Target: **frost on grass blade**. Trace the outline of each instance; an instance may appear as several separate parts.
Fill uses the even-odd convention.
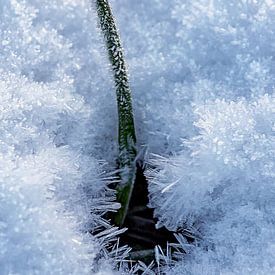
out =
[[[136,151],[135,147],[136,139],[131,99],[131,93],[128,80],[127,72],[120,40],[112,13],[110,6],[107,0],[97,0],[95,1],[101,29],[104,35],[110,61],[112,66],[116,90],[118,111],[119,125],[118,142],[119,140],[119,156],[118,160],[120,169],[121,183],[117,189],[118,193],[117,197],[119,202],[121,203],[121,208],[118,212],[115,218],[116,224],[121,225],[123,224],[127,211],[135,179],[136,167],[135,163]]]

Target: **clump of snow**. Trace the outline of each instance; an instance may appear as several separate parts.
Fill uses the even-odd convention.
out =
[[[64,95],[64,90],[70,90],[76,97],[83,96],[79,104],[75,103],[75,108],[82,108],[83,101],[90,106],[90,120],[86,120],[86,126],[83,122],[80,127],[77,123],[64,123],[59,127],[58,132],[63,132],[56,140],[57,144],[69,144],[78,148],[82,147],[84,153],[98,158],[114,162],[116,151],[116,113],[115,94],[113,90],[112,78],[105,52],[104,44],[97,28],[96,13],[92,10],[90,0],[70,1],[55,0],[50,2],[33,0],[29,1],[1,0],[1,27],[0,59],[1,63],[0,67],[7,71],[25,76],[35,82],[50,86],[55,85],[60,91],[60,96]],[[107,142],[102,143],[102,138]]]
[[[274,33],[275,7],[272,1],[180,0],[110,0],[120,31],[128,62],[139,143],[148,145],[148,152],[163,155],[153,159],[154,170],[148,172],[150,177],[150,205],[154,207],[159,226],[165,226],[172,230],[185,228],[200,239],[191,248],[182,239],[181,246],[189,255],[178,255],[179,263],[174,267],[166,266],[165,272],[172,274],[274,274],[274,268],[274,157],[274,104],[275,66],[274,55],[275,37]],[[116,129],[117,119],[113,83],[103,42],[98,30],[92,0],[0,0],[0,178],[2,183],[0,187],[0,264],[2,273],[37,274],[83,274],[91,272],[102,274],[112,273],[112,266],[102,257],[117,256],[115,250],[108,252],[108,242],[115,239],[118,232],[100,216],[107,211],[116,209],[118,205],[112,203],[113,195],[103,179],[105,170],[104,162],[115,163],[117,151]],[[86,232],[103,227],[108,228],[95,238]],[[121,249],[120,253],[125,256],[126,250]]]
[[[177,268],[166,272],[173,274],[274,274],[274,262],[274,207],[274,103],[275,67],[274,52],[275,38],[273,25],[275,21],[275,7],[272,1],[178,0],[165,1],[161,0],[146,1],[112,0],[116,13],[128,60],[133,89],[133,95],[137,117],[138,135],[147,146],[149,152],[160,155],[150,160],[153,167],[149,172],[150,206],[154,208],[158,222],[157,226],[166,226],[169,230],[185,229],[194,234],[199,240],[199,246],[194,245],[190,257],[183,254]],[[183,244],[183,249],[190,251],[190,245]]]
[[[275,9],[274,4],[267,1],[184,0],[173,0],[169,1],[161,0],[109,0],[112,4],[118,23],[129,67],[138,132],[138,139],[149,147],[150,152],[161,154],[169,154],[181,149],[181,138],[189,138],[197,134],[193,124],[195,118],[193,114],[191,104],[217,98],[229,100],[235,100],[239,97],[249,98],[254,95],[272,94],[275,83],[274,76],[274,53],[275,37],[274,33]]]
[[[0,175],[1,179],[0,203],[1,215],[1,254],[0,261],[3,274],[17,273],[24,274],[80,274],[89,274],[93,266],[93,258],[99,253],[100,249],[88,232],[100,223],[100,213],[113,208],[107,197],[105,201],[106,210],[100,203],[100,196],[103,201],[105,183],[99,177],[100,169],[98,162],[91,157],[82,157],[79,152],[68,145],[58,146],[54,143],[55,133],[62,123],[61,119],[65,117],[69,121],[81,123],[89,113],[89,109],[82,101],[65,90],[62,95],[60,89],[36,83],[28,80],[24,77],[2,72],[0,79],[1,117],[1,143],[0,147],[1,171]],[[102,208],[98,215],[90,216],[89,211],[98,204]],[[74,106],[79,105],[83,107],[79,109]]]
[[[221,100],[209,101],[202,105],[194,107],[194,113],[199,117],[195,123],[200,133],[191,139],[183,141],[184,149],[180,155],[168,158],[156,158],[153,164],[161,170],[152,170],[153,176],[151,188],[152,206],[156,207],[156,213],[162,213],[161,223],[172,229],[176,229],[182,221],[192,224],[194,216],[198,216],[202,211],[217,210],[217,205],[212,203],[218,199],[225,190],[233,184],[240,181],[244,184],[244,188],[259,194],[248,182],[264,182],[265,177],[270,178],[274,177],[274,138],[273,134],[274,120],[274,97],[266,95],[250,101],[243,99],[237,102],[228,102]],[[263,183],[260,187],[266,192]],[[168,193],[169,200],[165,200]],[[161,203],[161,197],[165,198]]]
[[[182,274],[188,270],[194,275],[206,265],[210,267],[208,274],[234,274],[238,272],[245,274],[262,270],[263,274],[272,274],[275,269],[275,263],[273,258],[275,237],[274,202],[275,188],[274,159],[275,147],[274,130],[275,116],[274,118],[275,100],[274,96],[265,95],[249,100],[241,99],[235,102],[222,100],[208,101],[204,104],[194,106],[194,112],[197,117],[196,126],[199,132],[197,136],[184,142],[184,150],[179,155],[168,158],[156,158],[154,164],[158,164],[158,169],[148,172],[152,178],[150,188],[151,207],[155,207],[155,214],[159,220],[159,226],[165,226],[172,230],[183,228],[195,236],[201,238],[200,247],[195,248],[191,255],[185,258],[181,271],[172,270],[170,274]]]
[[[113,202],[114,194],[107,187],[105,178],[109,177],[103,161],[95,158],[111,160],[116,151],[112,136],[115,131],[114,120],[115,106],[110,99],[114,96],[110,89],[111,85],[107,63],[100,61],[102,53],[102,44],[96,28],[95,16],[91,10],[89,1],[34,1],[0,0],[0,7],[0,53],[0,196],[0,258],[1,274],[89,274],[99,272],[112,273],[107,251],[110,240],[115,240],[118,231],[102,218],[103,213],[117,209],[119,205]],[[105,238],[95,238],[88,232],[106,228]]]

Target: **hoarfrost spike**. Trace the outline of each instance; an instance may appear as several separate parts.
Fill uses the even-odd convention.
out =
[[[118,159],[120,171],[121,183],[117,189],[117,199],[121,204],[121,208],[115,216],[115,223],[120,226],[124,223],[128,208],[135,180],[136,170],[135,157],[136,159],[136,139],[131,98],[131,92],[128,79],[127,71],[120,39],[108,0],[95,0],[101,30],[104,35],[109,57],[113,71],[116,90],[119,125],[118,129],[119,155]]]

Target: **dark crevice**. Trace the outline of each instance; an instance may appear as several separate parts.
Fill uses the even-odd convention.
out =
[[[159,229],[156,229],[157,220],[153,216],[153,209],[148,208],[148,183],[144,174],[144,167],[142,162],[137,162],[136,178],[133,190],[123,228],[127,228],[128,230],[119,236],[120,241],[119,242],[121,246],[126,245],[132,249],[129,256],[129,260],[136,261],[141,261],[148,265],[155,260],[155,247],[157,246],[161,247],[162,251],[166,254],[167,243],[174,244],[178,243],[175,234],[180,234],[184,236],[189,243],[193,243],[196,237],[191,235],[186,231],[182,229],[176,232],[170,231],[163,227]],[[112,213],[108,213],[103,217],[107,220],[111,221],[112,225],[114,223],[113,219],[114,215]],[[111,188],[116,189],[116,184],[112,184]],[[173,247],[170,247],[172,254],[174,251]]]
[[[137,261],[139,260],[147,264],[149,264],[155,260],[155,252],[154,250],[156,246],[160,246],[165,253],[167,246],[168,243],[173,244],[178,243],[175,234],[182,234],[190,244],[196,239],[183,229],[176,232],[170,231],[163,227],[159,229],[156,229],[157,220],[153,217],[153,209],[148,208],[148,183],[144,174],[144,167],[142,162],[138,162],[137,167],[136,178],[128,210],[123,227],[128,229],[127,231],[119,236],[120,241],[120,245],[127,245],[132,248],[131,252],[129,256],[130,260]],[[113,213],[106,213],[105,218],[113,223]],[[116,185],[114,183],[110,188],[115,189]]]
[[[130,256],[134,260],[141,260],[148,263],[154,260],[154,249],[156,245],[162,246],[164,249],[167,245],[167,242],[171,243],[175,243],[176,239],[174,236],[174,232],[169,231],[165,228],[157,229],[155,228],[156,221],[153,217],[153,209],[147,208],[148,202],[148,183],[144,174],[144,170],[143,165],[139,163],[137,166],[137,170],[135,183],[133,191],[124,225],[128,230],[120,237],[121,243],[129,245],[132,249],[132,253]]]

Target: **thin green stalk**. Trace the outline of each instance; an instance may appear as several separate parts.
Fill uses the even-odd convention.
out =
[[[110,62],[112,66],[115,84],[117,100],[119,128],[118,129],[119,155],[118,160],[120,171],[121,182],[117,189],[117,200],[121,203],[121,207],[115,217],[115,223],[121,226],[124,222],[127,212],[134,184],[136,171],[135,156],[136,158],[136,139],[132,106],[131,97],[131,92],[128,79],[127,71],[120,39],[108,0],[95,0],[101,30],[104,35]]]

